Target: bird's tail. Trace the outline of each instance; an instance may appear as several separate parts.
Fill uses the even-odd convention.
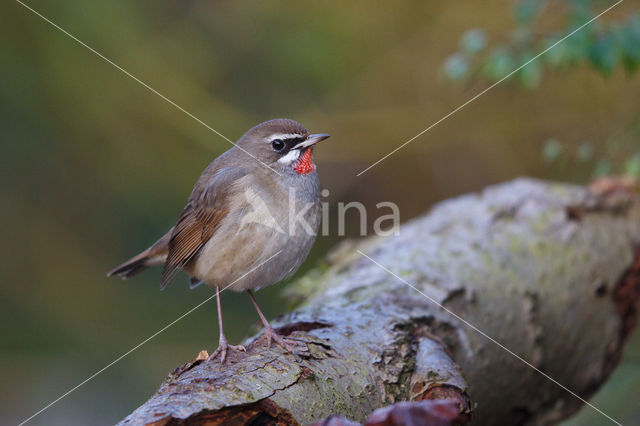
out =
[[[168,243],[171,237],[172,229],[168,233],[150,247],[116,267],[107,274],[108,277],[115,275],[119,276],[124,279],[131,277],[151,266],[160,265],[165,263],[168,252]]]
[[[128,278],[142,271],[151,265],[147,264],[149,257],[149,249],[144,251],[121,264],[109,272],[108,272],[107,276],[117,275],[124,279]]]

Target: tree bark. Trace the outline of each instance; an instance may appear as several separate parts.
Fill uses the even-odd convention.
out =
[[[526,179],[520,179],[438,204],[430,213],[403,225],[398,236],[343,243],[326,261],[286,290],[298,305],[296,310],[277,319],[278,332],[306,341],[298,352],[289,355],[277,346],[267,349],[264,340],[255,336],[246,342],[247,353],[230,353],[226,363],[195,361],[178,368],[168,376],[155,395],[120,423],[125,424],[308,424],[336,414],[361,423],[376,409],[405,400],[452,399],[463,419],[473,418],[475,424],[552,424],[579,409],[581,401],[530,366],[525,361],[585,399],[603,383],[620,359],[622,348],[634,324],[640,284],[640,201],[630,184],[610,179],[588,188]]]

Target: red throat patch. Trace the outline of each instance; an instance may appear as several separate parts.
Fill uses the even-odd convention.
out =
[[[302,155],[297,161],[294,169],[297,173],[301,175],[305,175],[311,173],[316,169],[315,165],[312,160],[312,147],[308,147],[302,154]]]

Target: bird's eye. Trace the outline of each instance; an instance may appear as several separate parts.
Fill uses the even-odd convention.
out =
[[[272,141],[272,146],[275,151],[280,151],[285,148],[285,143],[281,140],[280,139],[276,139]]]

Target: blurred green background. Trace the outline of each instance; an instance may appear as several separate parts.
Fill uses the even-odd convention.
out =
[[[260,121],[283,116],[299,120],[313,132],[329,132],[333,138],[316,151],[316,162],[333,211],[338,201],[362,200],[372,213],[377,202],[391,200],[400,206],[403,222],[427,210],[436,201],[521,175],[583,183],[599,173],[640,174],[640,83],[634,72],[640,53],[634,18],[640,3],[626,0],[556,54],[522,71],[358,178],[357,173],[458,106],[611,3],[604,1],[497,1],[298,2],[124,1],[95,2],[30,0],[27,4],[233,140]],[[163,292],[158,291],[160,270],[149,271],[126,282],[104,276],[107,270],[150,244],[174,223],[201,169],[230,146],[226,142],[20,5],[8,0],[0,7],[0,134],[2,247],[0,330],[2,381],[0,385],[0,424],[17,423],[32,414],[212,294],[208,288],[189,291],[185,275]],[[171,369],[218,345],[215,305],[210,302],[32,420],[30,424],[109,424],[120,420],[150,396]],[[640,417],[640,338],[637,334],[612,378],[592,402],[624,424],[638,424]],[[246,295],[224,292],[223,305],[227,335],[234,344],[258,329],[258,319]],[[257,293],[269,318],[285,310],[280,284]],[[341,239],[320,237],[299,276]],[[585,407],[571,423],[586,425],[609,424],[602,416]],[[357,217],[346,227],[350,236],[358,237]]]

